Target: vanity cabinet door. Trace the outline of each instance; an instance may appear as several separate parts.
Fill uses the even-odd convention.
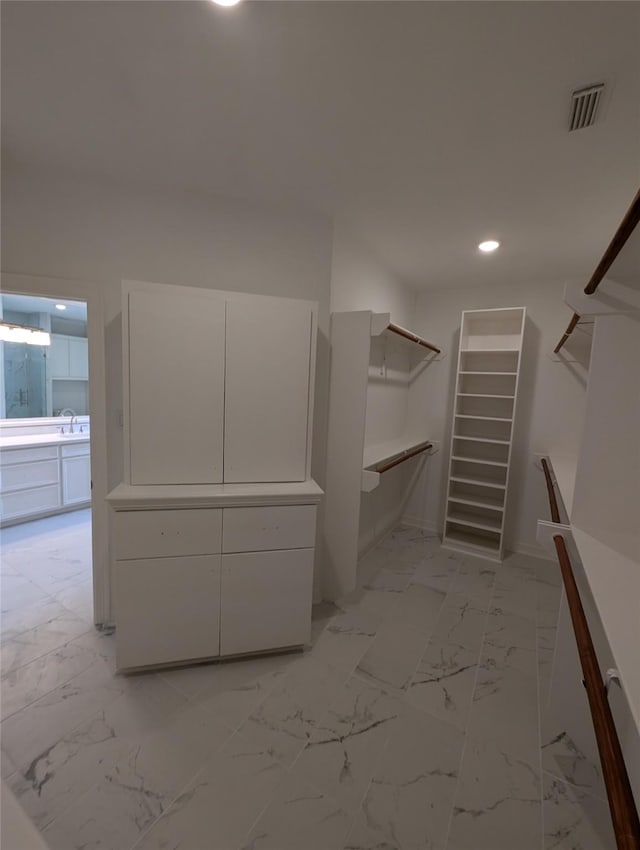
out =
[[[73,457],[62,457],[62,488],[63,506],[88,502],[91,498],[91,473],[90,454],[86,454]]]
[[[190,287],[185,293],[130,291],[128,297],[128,370],[125,374],[125,391],[128,395],[128,412],[130,484],[198,484],[221,483],[223,478],[224,369],[225,347],[225,301],[209,291],[196,292]]]
[[[310,361],[313,325],[311,304],[282,298],[278,303],[260,303],[245,301],[228,301],[227,308],[224,481],[232,483],[302,481],[307,477],[307,452],[310,392]]]
[[[215,657],[219,651],[220,599],[220,555],[196,556],[115,561],[116,660],[118,668],[133,668]]]
[[[294,549],[287,550],[222,555],[220,642],[220,654],[224,656],[302,645],[309,642],[310,636],[314,549]]]

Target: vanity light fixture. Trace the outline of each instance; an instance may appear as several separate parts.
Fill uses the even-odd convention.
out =
[[[240,0],[212,0],[217,5],[227,7],[231,7],[239,4]]]
[[[500,245],[499,241],[491,240],[486,241],[482,242],[478,245],[479,250],[485,253],[490,253],[496,250]]]
[[[51,346],[51,338],[49,333],[36,328],[27,327],[10,323],[0,322],[0,340],[8,342],[23,343],[32,345]]]
[[[58,311],[59,310],[63,311],[67,309],[66,305],[62,304],[56,304],[55,307]]]

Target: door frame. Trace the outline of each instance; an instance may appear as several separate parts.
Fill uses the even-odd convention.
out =
[[[94,623],[98,625],[110,623],[109,555],[108,544],[108,507],[105,499],[107,492],[106,376],[105,361],[105,308],[101,285],[96,282],[1,272],[1,291],[61,299],[80,300],[87,303],[87,326],[89,357],[89,412],[91,419],[90,432],[92,489],[91,496]]]

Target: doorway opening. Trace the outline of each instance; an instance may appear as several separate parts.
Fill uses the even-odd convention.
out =
[[[2,643],[31,647],[36,653],[44,636],[48,652],[87,631],[95,624],[92,537],[91,417],[90,413],[89,330],[87,302],[62,296],[46,297],[5,290],[0,297],[0,465],[0,510],[2,569]],[[23,651],[17,652],[15,662],[28,663]]]

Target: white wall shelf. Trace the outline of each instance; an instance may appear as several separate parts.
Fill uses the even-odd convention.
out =
[[[399,520],[411,477],[426,457],[429,437],[415,402],[420,391],[420,377],[429,364],[442,358],[441,352],[412,332],[393,324],[389,313],[359,311],[333,313],[331,319],[331,373],[330,380],[325,523],[326,541],[325,598],[335,599],[355,588],[358,556]],[[397,460],[402,462],[387,472],[383,467]]]
[[[496,560],[502,560],[504,542],[503,538],[516,401],[525,318],[525,308],[466,311],[462,314],[458,368],[454,400],[453,423],[443,545],[448,548],[482,554]]]

